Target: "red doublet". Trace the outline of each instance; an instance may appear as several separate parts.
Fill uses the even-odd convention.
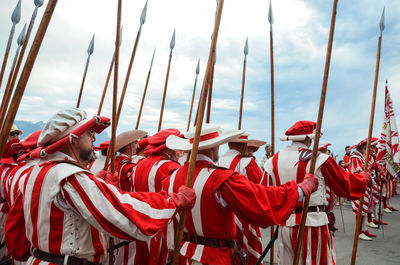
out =
[[[295,183],[291,182],[281,187],[266,187],[252,183],[244,176],[237,173],[232,170],[217,168],[202,155],[198,155],[198,159],[193,176],[193,187],[196,192],[197,199],[194,207],[188,213],[185,228],[191,235],[230,240],[235,240],[236,230],[234,215],[245,221],[265,228],[273,224],[278,224],[287,218],[294,209],[298,198],[298,189]],[[181,248],[181,261],[194,260],[206,264],[231,264],[231,250],[223,247],[215,248],[183,240]],[[189,163],[181,167],[165,183],[169,192],[176,191],[181,185],[185,185]]]

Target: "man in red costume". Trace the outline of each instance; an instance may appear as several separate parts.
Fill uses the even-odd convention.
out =
[[[298,201],[302,200],[305,194],[307,196],[317,189],[317,181],[314,175],[309,174],[305,177],[304,182],[298,185],[293,181],[279,187],[267,187],[253,183],[246,177],[232,170],[215,166],[218,159],[219,146],[242,135],[244,132],[240,130],[223,133],[219,130],[219,126],[204,124],[201,133],[196,163],[193,178],[193,187],[198,198],[192,210],[188,211],[182,245],[180,251],[180,264],[213,264],[217,265],[236,264],[238,247],[235,243],[236,230],[235,215],[241,220],[264,228],[283,222],[294,209]],[[166,143],[168,148],[187,152],[192,150],[195,127],[185,135],[185,139],[175,136],[169,136]],[[173,173],[164,183],[169,192],[175,191],[186,182],[188,171],[189,163],[186,164]]]
[[[179,192],[174,194],[158,193],[132,193],[122,192],[116,187],[92,175],[82,163],[89,160],[93,154],[94,134],[103,131],[109,124],[109,118],[98,116],[88,119],[84,111],[73,108],[56,113],[48,122],[43,129],[38,141],[38,147],[29,157],[37,159],[30,176],[20,187],[20,193],[10,211],[6,224],[6,240],[7,246],[12,246],[15,256],[28,258],[28,264],[47,264],[88,265],[99,264],[104,261],[107,248],[106,235],[126,240],[147,240],[161,229],[165,227],[178,209],[190,208],[194,204],[195,196],[193,190],[186,188],[181,188]]]
[[[301,253],[299,264],[336,264],[333,243],[333,239],[328,227],[329,221],[326,211],[328,205],[326,189],[328,186],[337,196],[355,199],[362,196],[366,188],[366,176],[359,174],[352,174],[342,169],[331,156],[322,153],[318,153],[315,168],[315,173],[319,182],[318,189],[311,196],[304,234]],[[309,170],[312,151],[309,148],[315,136],[316,123],[311,121],[299,121],[289,128],[281,138],[282,141],[292,141],[292,144],[278,152],[265,164],[265,170],[268,174],[269,185],[281,185],[291,181],[299,183],[303,181],[304,177]],[[281,223],[279,231],[278,246],[278,264],[292,264],[298,239],[297,237],[303,208],[302,202],[300,202],[287,220]]]

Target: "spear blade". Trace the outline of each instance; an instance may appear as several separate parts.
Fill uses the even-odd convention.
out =
[[[93,36],[87,50],[88,55],[90,56],[94,51],[94,46],[95,34],[93,34]]]
[[[20,20],[21,16],[21,0],[19,0],[16,7],[13,12],[11,18],[12,23],[14,24],[18,24]]]
[[[151,71],[154,59],[156,50],[156,47],[153,52],[153,53],[150,66],[150,71]]]
[[[18,45],[21,46],[22,46],[24,41],[26,32],[26,28],[27,24],[25,22],[25,24],[22,31],[21,32],[17,40]]]
[[[273,1],[270,1],[268,16],[268,20],[271,25],[274,23],[274,18],[272,8],[272,4],[271,2]]]
[[[141,14],[140,19],[140,24],[143,25],[145,23],[147,11],[147,7],[148,1],[146,1],[146,3]]]
[[[246,57],[248,54],[248,37],[246,37],[246,40],[244,48],[244,53]]]
[[[200,71],[200,59],[199,57],[196,69],[196,75],[198,75]]]
[[[171,51],[174,49],[175,45],[175,36],[176,30],[175,28],[170,42],[170,47]]]
[[[381,17],[380,22],[379,24],[381,33],[384,31],[385,25],[385,6],[384,9],[383,9]]]
[[[34,0],[34,2],[35,6],[39,8],[40,7],[43,5],[44,0]]]

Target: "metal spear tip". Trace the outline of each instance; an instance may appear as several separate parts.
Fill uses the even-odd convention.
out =
[[[384,9],[383,9],[379,25],[380,27],[380,31],[383,32],[385,27],[385,6]]]
[[[270,1],[268,16],[268,20],[271,25],[274,23],[274,20],[272,8],[272,4],[271,2],[273,1]]]
[[[146,1],[146,3],[141,14],[140,19],[140,24],[143,25],[145,23],[147,11],[147,7],[148,1]]]
[[[175,28],[170,42],[170,48],[171,50],[174,49],[175,43],[175,36],[176,30]]]
[[[44,0],[34,0],[35,6],[39,8],[40,7],[43,5]]]
[[[87,50],[88,55],[91,55],[92,54],[94,50],[94,46],[95,34],[93,34],[93,36]]]
[[[200,71],[200,59],[199,57],[196,69],[196,75],[198,75]]]
[[[21,46],[22,46],[25,38],[26,30],[27,23],[26,22],[17,40],[18,45]]]
[[[246,57],[248,54],[248,37],[246,37],[246,40],[244,48],[244,53]]]
[[[19,23],[21,16],[21,0],[19,0],[16,7],[15,8],[12,14],[11,19],[12,23],[15,24]]]
[[[156,47],[153,52],[153,53],[151,61],[151,66],[149,67],[152,67],[155,55],[156,49]]]

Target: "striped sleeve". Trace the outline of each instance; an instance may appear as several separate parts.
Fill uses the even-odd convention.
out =
[[[363,163],[361,159],[355,156],[352,156],[350,159],[350,168],[352,173],[358,173],[363,171]]]
[[[131,193],[121,191],[116,187],[96,178],[92,175],[88,173],[78,173],[69,177],[61,183],[64,198],[71,207],[94,227],[105,233],[124,240],[147,240],[158,232],[161,228],[166,227],[176,210],[173,202],[167,194],[163,192],[157,193]]]

